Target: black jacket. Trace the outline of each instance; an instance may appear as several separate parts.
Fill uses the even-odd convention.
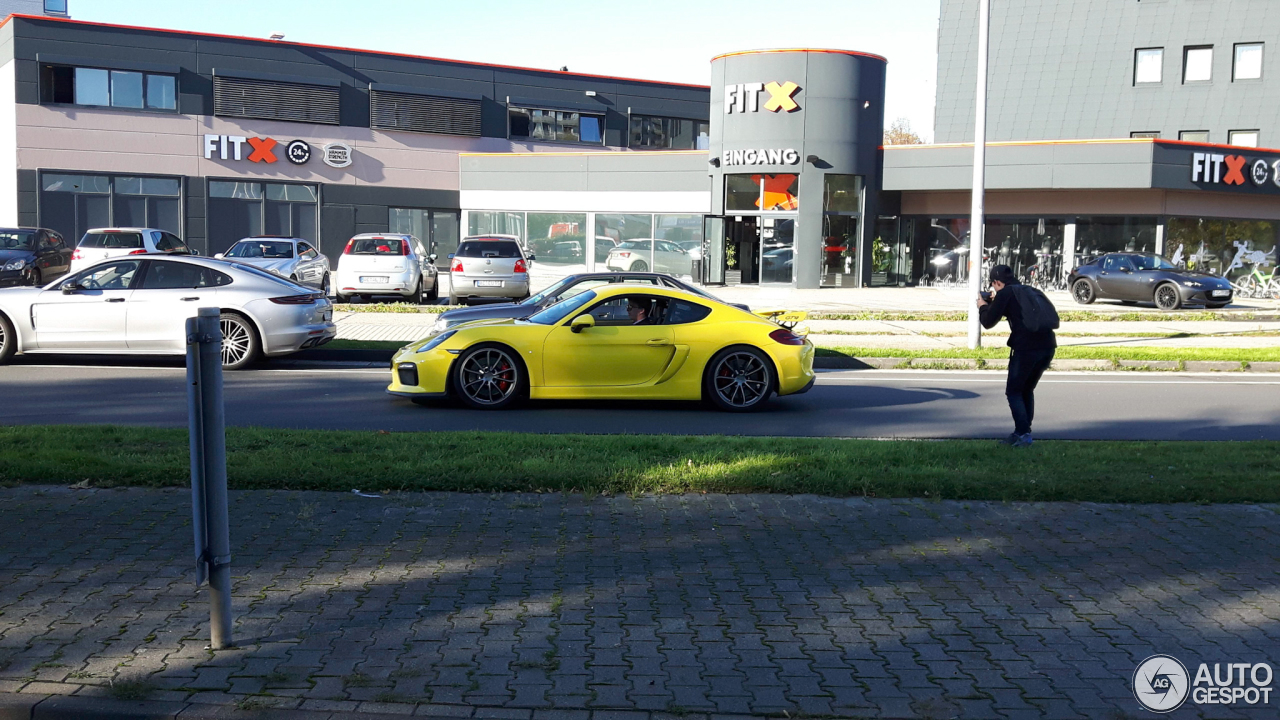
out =
[[[996,294],[990,303],[980,309],[980,321],[985,328],[990,329],[1007,317],[1011,333],[1006,345],[1017,350],[1040,350],[1057,348],[1056,335],[1052,329],[1044,329],[1034,332],[1028,331],[1023,322],[1021,309],[1011,285],[1007,285]]]

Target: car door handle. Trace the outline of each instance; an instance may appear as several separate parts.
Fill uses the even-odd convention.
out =
[[[187,297],[179,298],[183,301],[196,301],[200,299],[197,295],[193,297]]]
[[[668,339],[662,338],[655,338],[647,341],[645,345],[652,347],[659,347],[668,346],[673,343]]]
[[[125,298],[108,298],[104,301],[111,303],[125,302]]]

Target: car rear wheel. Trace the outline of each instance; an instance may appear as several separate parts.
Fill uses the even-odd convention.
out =
[[[1154,302],[1158,308],[1164,311],[1173,311],[1178,309],[1182,303],[1180,295],[1176,287],[1171,284],[1166,283],[1156,288],[1154,295]]]
[[[437,277],[430,289],[425,296],[427,304],[437,304],[439,299],[439,282]]]
[[[708,399],[720,410],[730,412],[746,412],[756,410],[768,400],[775,386],[775,380],[772,364],[764,354],[754,348],[739,346],[720,351],[710,362],[704,378],[704,398]]]
[[[6,364],[16,351],[17,338],[12,325],[4,315],[0,313],[0,364]]]
[[[507,407],[522,397],[527,389],[524,367],[509,348],[497,345],[482,345],[465,351],[454,366],[453,390],[464,404],[475,409],[495,410]]]
[[[243,316],[233,313],[225,313],[220,314],[220,327],[222,335],[221,356],[224,370],[238,370],[253,362],[261,350],[256,331],[250,322]]]
[[[330,275],[326,273],[322,279],[321,288],[323,293],[326,298],[330,297],[332,292],[331,280]]]
[[[647,263],[641,260],[642,261],[637,261],[631,266],[630,271],[633,272],[647,272],[649,268],[648,267]]]
[[[1090,304],[1094,302],[1096,298],[1096,292],[1091,282],[1086,279],[1078,279],[1072,286],[1072,295],[1074,300],[1080,304]]]

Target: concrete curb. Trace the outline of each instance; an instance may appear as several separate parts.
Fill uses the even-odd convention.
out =
[[[359,704],[381,706],[368,710],[331,710],[267,707],[243,709],[233,705],[163,701],[126,701],[109,698],[54,695],[0,693],[0,720],[175,720],[198,719],[218,720],[242,718],[248,720],[397,720],[409,717],[448,720],[470,719],[477,720],[749,720],[765,716],[712,714],[692,712],[679,715],[663,712],[636,710],[478,707],[459,705],[364,703]]]

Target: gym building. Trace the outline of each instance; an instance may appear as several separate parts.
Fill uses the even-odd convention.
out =
[[[887,59],[864,52],[805,49],[745,51],[712,58],[708,86],[689,86],[254,39],[132,28],[15,14],[0,31],[0,222],[46,226],[75,238],[92,226],[150,225],[175,232],[204,253],[218,252],[243,235],[289,234],[315,240],[333,258],[355,232],[410,232],[449,254],[461,234],[514,234],[534,256],[535,286],[570,272],[609,268],[668,272],[704,283],[806,288],[937,285],[965,283],[969,233],[976,2],[942,0],[936,145],[881,147]],[[1280,135],[1280,72],[1266,39],[1280,32],[1280,9],[1252,0],[1040,4],[1030,0],[1007,0],[993,18],[985,264],[1008,263],[1026,280],[1052,288],[1082,259],[1117,250],[1160,252],[1190,265],[1235,275],[1260,258],[1273,264],[1280,211],[1280,152],[1259,148]],[[1074,39],[1101,25],[1115,30],[1086,48]]]

